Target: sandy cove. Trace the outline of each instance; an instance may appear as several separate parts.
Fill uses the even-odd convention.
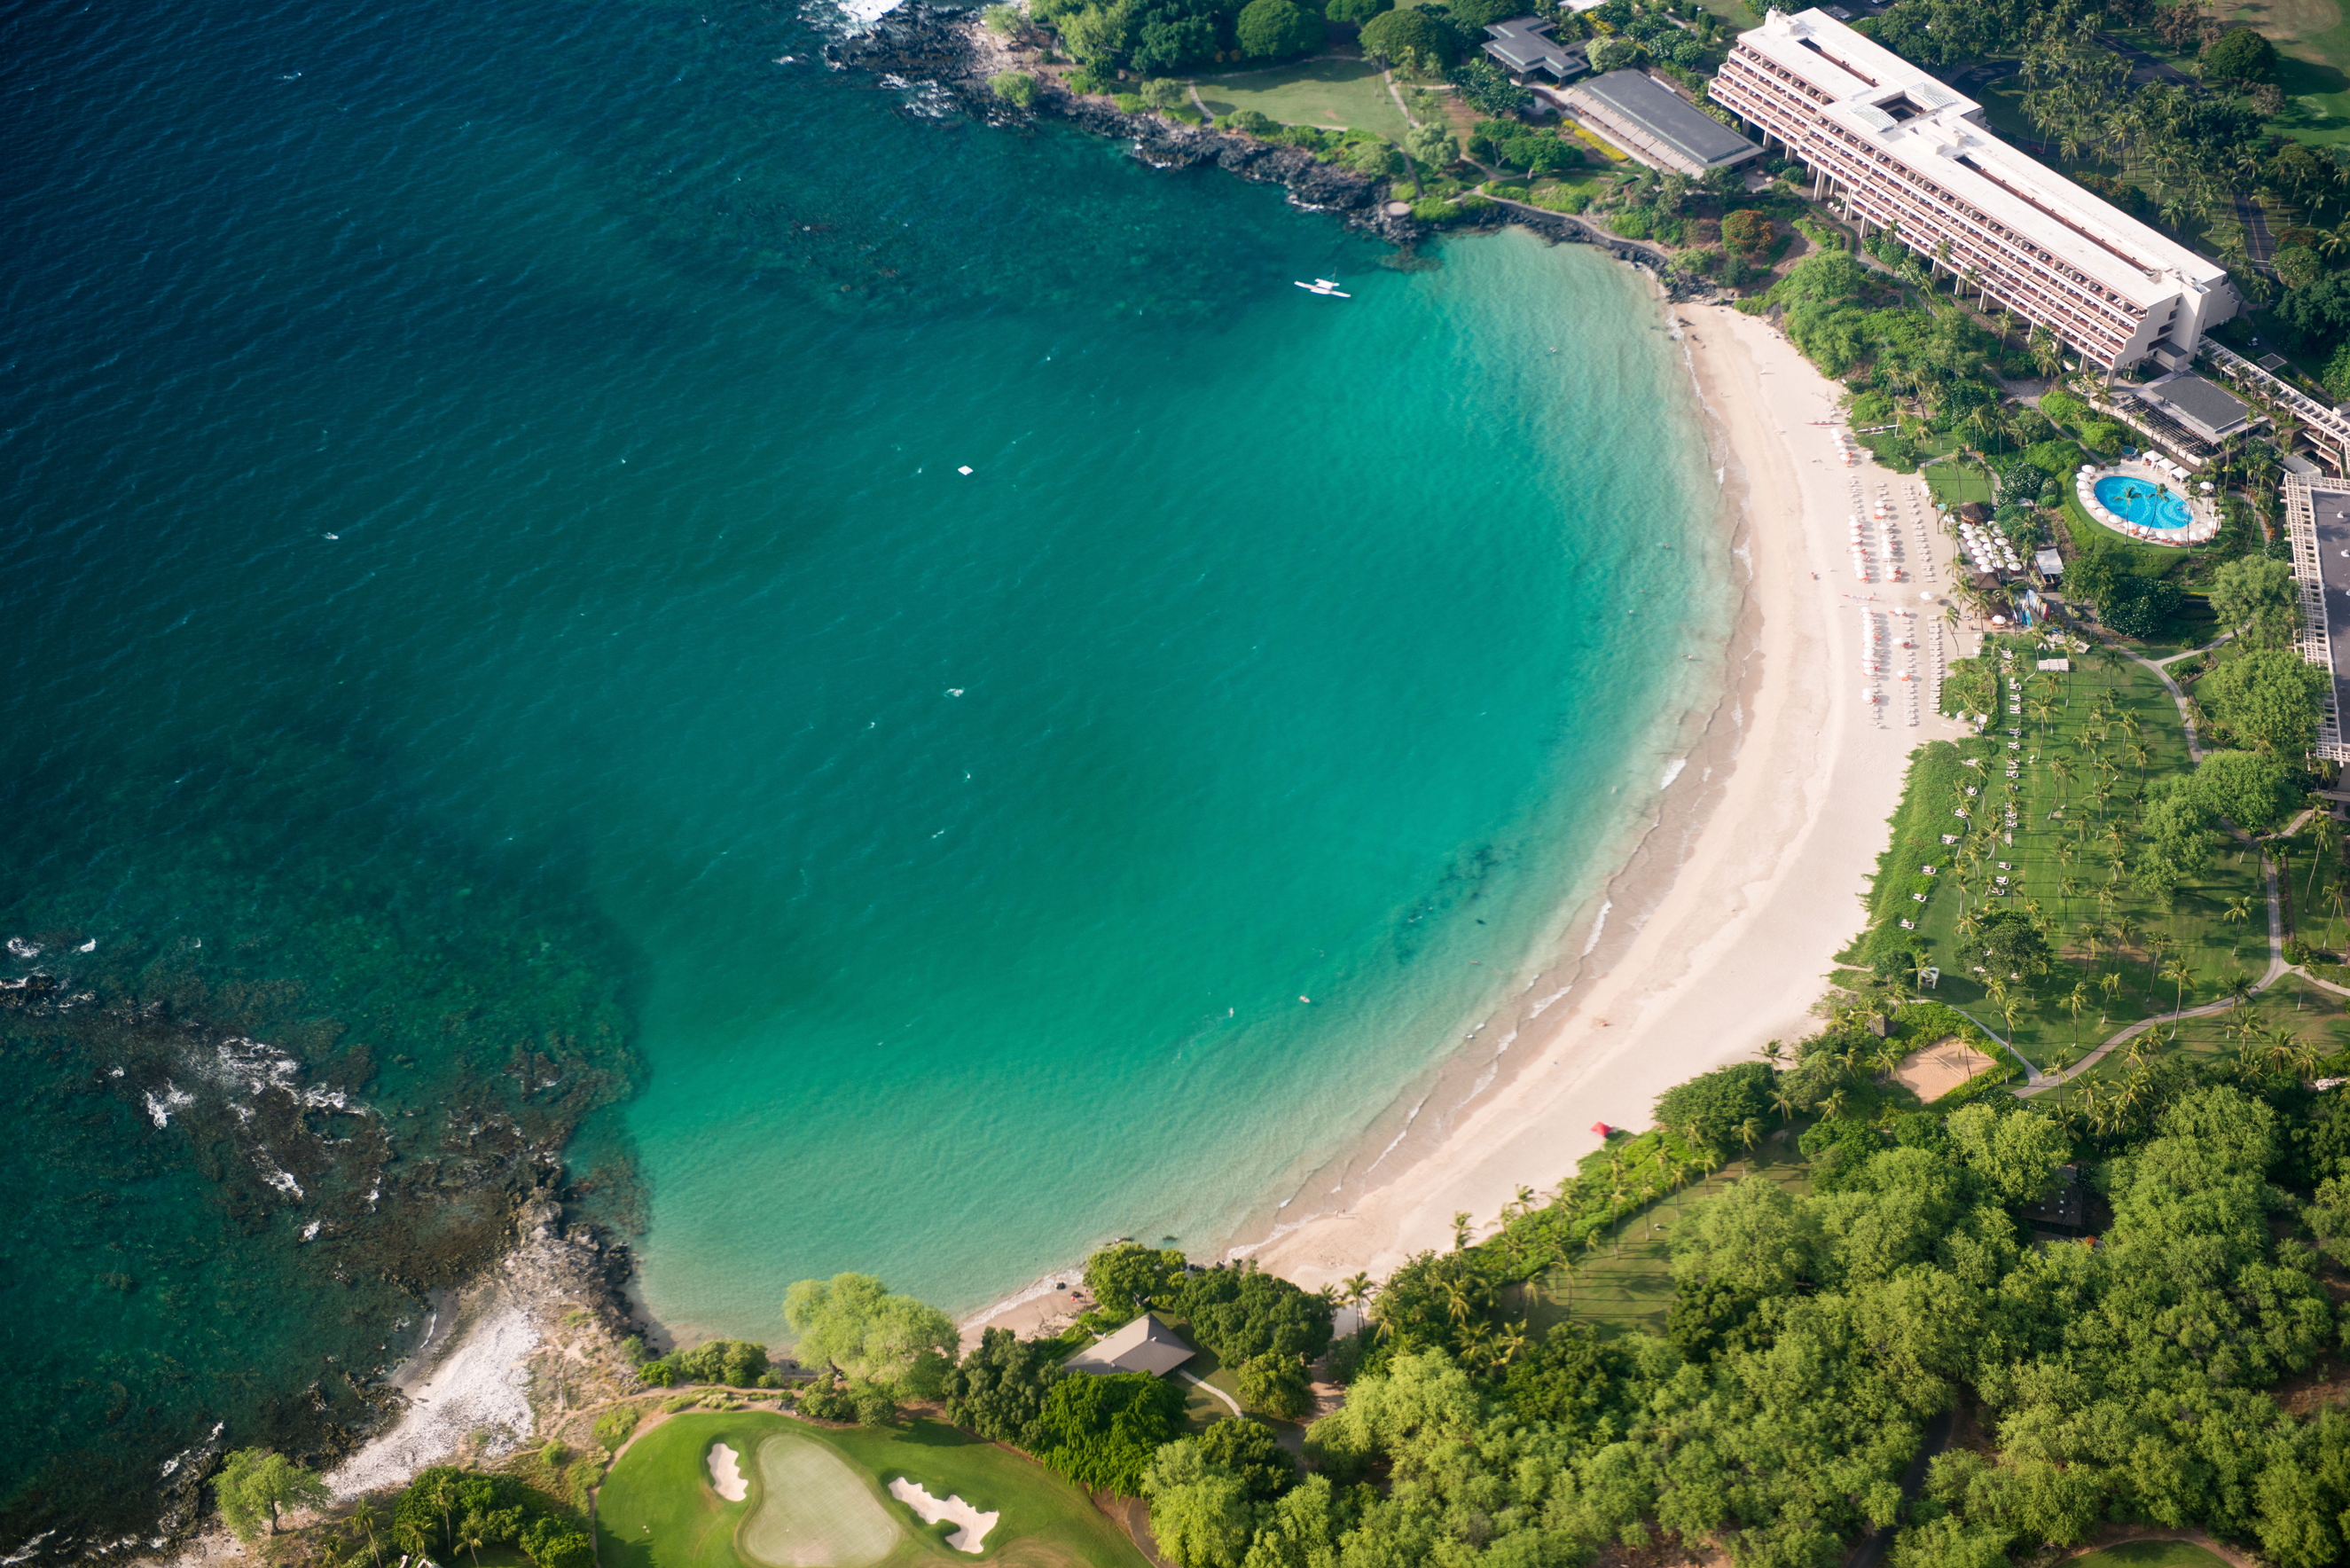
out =
[[[1950,542],[1931,534],[1932,577],[1902,508],[1908,582],[1857,584],[1846,551],[1852,483],[1923,497],[1921,481],[1862,462],[1846,469],[1831,432],[1840,389],[1818,374],[1770,324],[1723,306],[1666,306],[1681,326],[1726,481],[1733,548],[1748,574],[1724,709],[1663,807],[1658,827],[1608,891],[1614,911],[1606,941],[1555,1007],[1519,1021],[1518,1071],[1458,1113],[1409,1163],[1338,1211],[1299,1221],[1249,1250],[1264,1266],[1312,1289],[1362,1271],[1381,1278],[1419,1250],[1449,1248],[1457,1210],[1489,1225],[1520,1186],[1552,1187],[1600,1142],[1594,1122],[1645,1128],[1658,1094],[1687,1077],[1809,1032],[1835,953],[1861,929],[1867,881],[1887,842],[1908,753],[1921,742],[1960,732],[1920,701],[1920,724],[1910,727],[1898,692],[1875,710],[1862,701],[1862,607],[1911,608],[1923,671],[1932,671],[1937,607],[1919,599],[1921,588],[1948,589]],[[1945,628],[1945,654],[1962,651]]]

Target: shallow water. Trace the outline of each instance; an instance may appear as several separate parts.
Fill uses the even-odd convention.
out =
[[[671,1325],[776,1339],[785,1283],[851,1266],[965,1309],[1115,1232],[1215,1245],[1263,1198],[1347,1143],[1511,983],[1623,816],[1655,792],[1695,648],[1726,627],[1694,401],[1638,277],[1516,234],[1446,244],[1433,271],[1383,269],[1381,248],[1223,175],[1153,173],[1107,143],[941,119],[933,96],[817,67],[818,33],[766,5],[234,8],[199,1],[162,20],[52,5],[19,16],[7,103],[5,607],[5,925],[30,948],[0,979],[44,971],[145,1024],[14,1017],[0,1063],[40,1162],[0,1177],[18,1223],[0,1276],[31,1490],[0,1490],[0,1555],[46,1530],[50,1557],[143,1527],[161,1465],[210,1431],[303,1449],[333,1417],[303,1392],[393,1353],[421,1283],[478,1237],[402,1251],[348,1152],[386,1128],[380,1166],[425,1195],[444,1139],[552,1137],[590,1115],[567,1161],[608,1219],[641,1224],[645,1299]],[[186,1063],[233,1033],[263,1041],[367,1111],[253,1135],[234,1083],[159,1127],[143,1096],[203,1087]],[[309,1141],[325,1174],[295,1197],[261,1168]],[[452,1105],[505,1116],[505,1135],[449,1125]],[[1340,277],[1344,302],[1289,286]]]

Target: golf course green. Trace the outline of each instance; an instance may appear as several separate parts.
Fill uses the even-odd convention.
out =
[[[896,1428],[827,1428],[769,1411],[679,1414],[641,1433],[615,1465],[598,1495],[596,1520],[599,1568],[906,1568],[914,1564],[1001,1563],[1039,1568],[1144,1568],[1144,1560],[1118,1525],[1097,1510],[1083,1491],[1033,1461],[940,1423],[918,1419]],[[1000,1516],[975,1554],[950,1547],[951,1522],[928,1523],[887,1489],[899,1478]],[[733,1452],[748,1489],[742,1501],[728,1501],[713,1488],[709,1456],[722,1443]]]

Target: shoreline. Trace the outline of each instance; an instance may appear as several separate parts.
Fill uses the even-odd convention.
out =
[[[1723,693],[1687,750],[1687,761],[1599,897],[1596,914],[1572,916],[1555,960],[1537,974],[1526,1003],[1489,1021],[1514,1034],[1511,1062],[1451,1054],[1415,1107],[1385,1106],[1345,1164],[1388,1130],[1401,1133],[1365,1173],[1392,1160],[1384,1176],[1318,1212],[1234,1238],[1228,1255],[1245,1256],[1311,1290],[1360,1270],[1381,1277],[1419,1251],[1451,1246],[1452,1213],[1466,1210],[1481,1235],[1521,1186],[1549,1187],[1601,1143],[1592,1121],[1645,1128],[1657,1094],[1699,1072],[1748,1056],[1767,1040],[1803,1033],[1835,960],[1866,918],[1860,905],[1886,840],[1911,750],[1958,727],[1926,712],[1914,729],[1891,702],[1871,716],[1851,682],[1862,642],[1850,610],[1873,596],[1888,607],[1917,600],[1917,583],[1856,585],[1842,556],[1840,518],[1850,512],[1849,481],[1913,494],[1923,483],[1867,462],[1844,469],[1825,420],[1839,422],[1836,389],[1764,322],[1731,308],[1659,301],[1679,335],[1720,469],[1728,550],[1743,569]],[[1432,1116],[1421,1113],[1473,1063],[1494,1076]]]

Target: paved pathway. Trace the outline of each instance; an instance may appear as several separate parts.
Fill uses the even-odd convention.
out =
[[[2072,1067],[2058,1073],[2043,1073],[2023,1057],[2019,1050],[1962,1008],[1952,1007],[2013,1055],[2026,1068],[2027,1086],[2016,1092],[2021,1098],[2033,1096],[2080,1076],[2137,1035],[2165,1023],[2224,1012],[2235,1004],[2230,999],[2162,1013],[2131,1023],[2112,1035]],[[2261,862],[2265,878],[2271,956],[2264,973],[2252,988],[2254,994],[2266,990],[2290,973],[2298,973],[2305,981],[2349,997],[2350,988],[2323,981],[2284,961],[2282,902],[2276,866],[2262,852]],[[2192,759],[2199,766],[2204,755],[2198,738],[2189,701],[2164,666],[2210,651],[2237,635],[2230,630],[2210,643],[2153,661],[2122,649],[2131,661],[2151,670],[2161,680],[2178,705]],[[2305,812],[2278,831],[2288,836],[2311,814]],[[2231,829],[2241,841],[2258,849],[2258,842],[2238,829]]]
[[[1245,1418],[1245,1412],[1230,1395],[1188,1370],[1178,1369],[1176,1375],[1211,1395],[1230,1408],[1236,1418]]]

